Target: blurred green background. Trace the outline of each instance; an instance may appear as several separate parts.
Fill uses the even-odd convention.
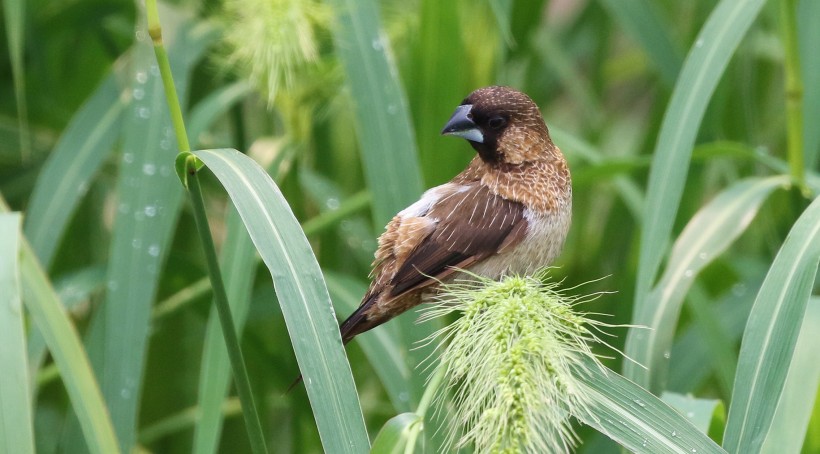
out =
[[[720,13],[717,1],[661,2],[648,0],[548,1],[540,0],[410,1],[210,0],[160,5],[163,30],[194,149],[234,147],[267,166],[308,235],[340,317],[347,316],[364,292],[377,237],[391,214],[460,171],[474,154],[466,142],[438,135],[455,106],[476,87],[506,84],[528,93],[540,107],[554,140],[570,161],[574,194],[573,227],[553,275],[568,287],[583,283],[582,293],[610,292],[582,308],[614,324],[646,323],[634,306],[654,297],[681,301],[659,328],[670,341],[668,376],[651,380],[654,393],[666,390],[730,402],[746,316],[785,237],[815,193],[820,134],[820,1],[719,2],[748,11],[750,27],[739,31],[737,48],[721,33],[713,42],[698,39],[711,15],[715,27],[741,19]],[[191,213],[173,171],[175,144],[140,7],[123,0],[3,0],[0,53],[0,192],[12,211],[23,211],[25,234],[84,341],[121,442],[143,452],[249,452],[247,437],[233,389],[223,404],[221,388],[204,393],[203,352],[219,349],[220,338],[208,333],[211,295]],[[254,250],[228,247],[240,224],[216,180],[204,182],[211,225],[225,263],[237,264],[235,278],[242,330],[242,346],[272,452],[317,452],[322,449],[304,388],[284,394],[298,370],[268,271],[254,260]],[[405,390],[391,377],[356,341],[347,348],[370,437],[391,417],[413,407],[427,373],[416,364],[425,354],[406,348],[432,331],[407,314],[383,329],[401,330]],[[35,442],[38,453],[84,452],[87,448],[61,378],[36,329],[29,327],[26,347],[32,386]],[[727,198],[705,216],[732,213],[732,220],[701,219],[702,226],[720,226],[673,285],[661,279],[662,264],[687,223],[720,193]],[[745,179],[790,174],[809,179],[804,191],[782,176],[749,202],[729,190]],[[793,442],[805,452],[820,452],[820,409],[803,415]],[[582,453],[617,449],[600,435],[581,428]],[[205,405],[221,409],[207,427],[200,424],[199,411]],[[802,391],[806,399],[818,394],[815,367]],[[804,90],[789,98],[787,82],[797,74]],[[628,329],[619,328],[610,342],[623,349]],[[610,359],[607,366],[621,371],[620,359]],[[809,300],[809,312],[817,314],[817,299]],[[791,24],[783,11],[797,11]],[[681,184],[682,192],[662,186]]]

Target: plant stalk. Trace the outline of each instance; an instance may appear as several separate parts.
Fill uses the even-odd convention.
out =
[[[186,169],[188,173],[189,193],[194,215],[196,226],[202,242],[214,295],[214,302],[216,307],[233,371],[235,384],[242,406],[243,415],[245,420],[252,449],[255,454],[263,454],[267,452],[260,420],[254,402],[247,372],[235,328],[219,266],[213,240],[208,223],[200,185],[196,169],[195,159],[192,155],[187,161]]]
[[[791,175],[805,195],[809,193],[806,183],[803,144],[803,84],[800,71],[800,63],[797,34],[796,15],[797,4],[796,0],[781,0],[781,18],[785,58],[785,94],[787,125],[787,153]]]
[[[157,6],[157,0],[146,0],[147,23],[148,33],[152,41],[163,84],[172,122],[175,132],[179,152],[191,151],[184,122],[178,95],[174,83],[168,56],[163,44],[161,26]]]
[[[253,398],[247,371],[229,305],[226,291],[219,268],[215,247],[208,223],[200,184],[198,180],[196,158],[191,155],[186,161],[187,185],[197,229],[205,255],[215,303],[233,372],[234,381],[241,404],[252,451],[256,454],[266,454],[267,450],[260,420]],[[148,33],[152,40],[176,137],[179,153],[191,152],[181,108],[174,82],[167,53],[164,47],[156,0],[146,0],[146,9]]]

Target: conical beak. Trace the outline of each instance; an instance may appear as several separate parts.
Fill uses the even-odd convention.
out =
[[[473,142],[483,143],[484,139],[484,135],[478,126],[473,122],[471,113],[472,105],[468,104],[457,107],[454,113],[441,132],[442,135],[448,135],[461,137]]]

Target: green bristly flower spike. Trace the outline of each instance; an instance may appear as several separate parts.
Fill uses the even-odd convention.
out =
[[[424,312],[423,320],[455,313],[461,314],[458,320],[434,334],[432,340],[440,342],[443,347],[438,368],[445,378],[437,397],[438,409],[448,418],[447,449],[452,450],[473,446],[475,452],[524,453],[568,452],[575,444],[577,439],[570,424],[570,416],[590,416],[591,398],[585,395],[577,377],[592,365],[605,369],[589,346],[593,343],[603,343],[592,331],[611,326],[574,311],[576,305],[594,299],[599,295],[573,296],[560,292],[559,283],[546,281],[547,270],[530,277],[508,277],[499,282],[474,276],[469,280],[447,285],[437,298],[438,302]]]

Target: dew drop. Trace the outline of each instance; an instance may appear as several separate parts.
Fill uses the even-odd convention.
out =
[[[136,81],[140,84],[144,84],[146,83],[148,78],[148,74],[144,71],[137,71],[135,75],[135,77]]]
[[[327,208],[331,210],[335,210],[339,208],[340,204],[340,203],[339,199],[335,198],[331,198],[327,199],[326,204]]]
[[[640,400],[639,399],[635,399],[633,402],[640,407],[642,407],[642,408],[646,406],[646,404]]]
[[[160,142],[160,148],[163,150],[168,150],[170,147],[170,141],[167,139],[162,139]]]
[[[692,448],[691,452],[694,453],[698,452],[697,451],[697,450],[696,448]]]
[[[390,115],[395,115],[398,111],[398,109],[396,105],[394,104],[389,104],[387,108],[387,113]]]
[[[150,110],[146,107],[139,107],[137,111],[138,116],[143,119],[146,119],[150,117]]]
[[[671,355],[669,351],[665,351],[663,354],[663,357],[666,359],[670,359]]]
[[[379,38],[375,38],[377,39],[373,39],[371,44],[374,50],[379,51],[383,49],[383,45],[381,39]]]
[[[145,216],[150,217],[154,217],[157,213],[157,207],[154,205],[146,205],[144,208],[144,212]]]
[[[409,393],[404,391],[403,391],[399,393],[398,397],[400,401],[405,402],[409,401]]]
[[[122,388],[120,392],[120,396],[124,399],[130,399],[131,395],[131,391],[126,388]]]
[[[138,238],[134,238],[133,240],[132,238],[132,247],[135,249],[140,249],[142,246],[142,240]]]
[[[674,437],[672,438],[677,437],[677,432],[673,430],[671,434],[671,436]]]
[[[126,163],[132,163],[134,160],[134,155],[131,153],[124,153],[123,157],[123,161]]]
[[[686,416],[689,418],[694,418],[695,415],[694,412],[690,411],[688,412],[687,412]]]
[[[142,165],[142,170],[145,175],[151,176],[155,174],[156,172],[156,168],[155,164],[147,163]]]
[[[690,278],[693,277],[694,273],[693,270],[689,269],[687,269],[686,271],[685,269],[684,275],[686,278]]]
[[[153,244],[148,247],[148,254],[154,257],[158,257],[160,253],[160,246],[157,244]]]
[[[146,36],[146,33],[142,30],[137,30],[135,33],[135,37],[137,41],[144,41]]]
[[[706,260],[708,258],[708,254],[705,252],[700,252],[698,256],[700,260]]]
[[[150,72],[152,76],[159,76],[160,72],[159,71],[158,65],[154,64],[150,66]]]
[[[695,46],[699,48],[704,46],[704,40],[701,38],[696,41]]]
[[[746,293],[747,289],[745,285],[746,284],[739,283],[737,284],[736,284],[732,287],[731,291],[733,295],[738,297],[742,296]]]
[[[136,100],[141,100],[144,98],[145,92],[142,88],[135,88],[133,91],[133,98]]]

